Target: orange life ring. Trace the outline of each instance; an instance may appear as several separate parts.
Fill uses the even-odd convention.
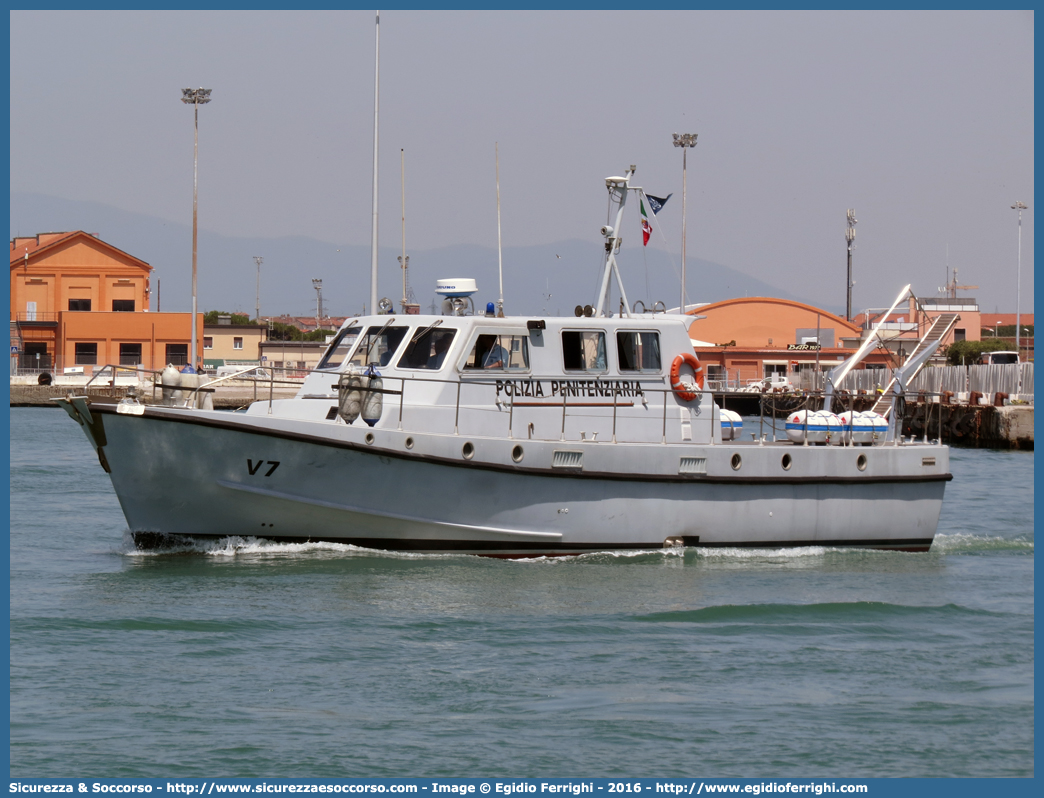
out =
[[[690,402],[696,398],[698,393],[687,389],[680,379],[680,369],[683,364],[687,364],[694,372],[697,387],[702,391],[704,384],[704,378],[703,369],[697,357],[691,353],[684,353],[676,356],[672,364],[670,375],[671,387],[681,401]]]

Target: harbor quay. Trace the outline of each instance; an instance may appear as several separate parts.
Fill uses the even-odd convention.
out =
[[[907,405],[907,414],[904,418],[903,434],[918,439],[926,437],[939,440],[943,443],[980,448],[1006,448],[1032,451],[1034,447],[1034,406],[1026,404],[995,406],[964,404],[945,404],[937,402],[921,402]]]
[[[12,378],[10,388],[10,407],[57,407],[52,398],[74,395],[87,397],[92,401],[117,402],[128,394],[129,389],[133,387],[140,402],[147,405],[161,405],[161,389],[154,386],[152,380],[140,381],[132,377],[119,377],[114,381],[108,380],[87,386],[87,379],[82,377],[76,380],[57,376],[51,385],[39,385],[35,377]],[[270,398],[268,381],[237,380],[215,386],[213,390],[213,405],[215,409],[234,410],[244,407],[257,400]],[[300,385],[276,385],[272,392],[272,399],[292,398],[297,392]]]

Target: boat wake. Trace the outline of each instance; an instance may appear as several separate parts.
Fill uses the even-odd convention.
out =
[[[120,553],[130,557],[147,557],[181,555],[199,555],[217,558],[230,558],[246,556],[299,556],[303,555],[402,556],[396,553],[373,550],[352,545],[329,542],[279,542],[251,536],[231,536],[214,539],[195,538],[183,536],[158,536],[148,538],[147,545],[143,546],[128,531],[124,537]]]
[[[945,534],[940,533],[936,535],[931,548],[931,553],[948,554],[974,554],[1007,552],[1032,554],[1034,550],[1034,543],[1032,534],[1012,537],[990,536],[982,536],[965,533]]]

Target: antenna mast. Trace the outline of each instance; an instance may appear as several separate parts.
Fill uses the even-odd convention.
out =
[[[501,226],[500,196],[499,175],[499,151],[498,142],[495,142],[496,168],[497,210],[498,242],[498,262],[499,284],[499,298],[497,306],[497,317],[504,317],[503,309],[504,301],[503,282],[502,259]]]
[[[259,300],[260,272],[260,268],[264,258],[260,256],[252,256],[257,266],[256,300],[255,311],[255,318],[259,324],[260,323]]]
[[[605,179],[607,188],[610,193],[610,200],[619,203],[614,227],[607,225],[602,228],[602,233],[605,238],[606,257],[595,315],[602,316],[607,304],[610,278],[614,273],[621,293],[622,304],[622,314],[630,317],[630,304],[627,299],[616,258],[622,242],[620,230],[627,193],[630,188],[629,181],[636,170],[636,165],[631,165],[624,177],[614,176]]]
[[[847,227],[846,231],[847,253],[847,271],[846,294],[846,320],[852,321],[852,304],[851,300],[852,286],[852,255],[854,247],[856,219],[854,215],[854,209],[847,209]]]
[[[407,307],[409,303],[408,272],[409,257],[406,253],[405,236],[405,180],[404,149],[400,149],[401,161],[401,180],[402,202],[402,254],[398,259],[402,272],[402,292],[401,307],[404,314],[408,312]]]

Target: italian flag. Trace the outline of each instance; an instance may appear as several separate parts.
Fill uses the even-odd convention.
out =
[[[644,206],[644,202],[640,199],[641,222],[643,235],[643,246],[647,246],[650,237],[652,232],[652,228],[647,217],[646,211]]]

